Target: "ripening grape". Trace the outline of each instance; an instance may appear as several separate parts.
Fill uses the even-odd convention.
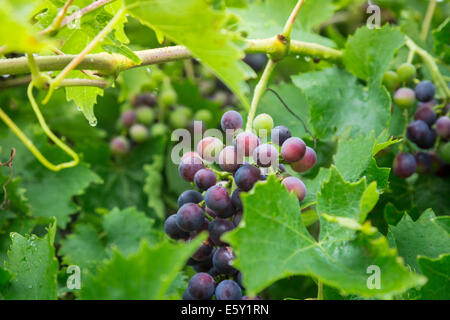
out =
[[[435,92],[435,87],[433,83],[427,80],[423,81],[422,81],[416,86],[415,91],[415,95],[417,100],[422,102],[426,102],[430,101],[434,98]]]
[[[143,124],[145,125],[149,125],[153,123],[156,117],[156,115],[154,110],[148,107],[139,107],[136,111],[136,117],[138,122]]]
[[[187,203],[182,206],[178,211],[176,215],[176,222],[178,227],[184,231],[189,232],[196,231],[201,228],[204,222],[204,216],[203,209],[199,205],[192,203]]]
[[[262,167],[268,167],[274,165],[278,162],[278,157],[279,155],[277,149],[270,144],[261,144],[255,149],[253,153],[253,157],[257,164]]]
[[[203,162],[200,158],[193,156],[183,159],[180,163],[178,169],[180,176],[185,180],[189,182],[192,182],[194,178],[195,173],[201,169],[205,168]]]
[[[270,136],[272,128],[273,128],[274,124],[273,120],[271,116],[265,113],[256,116],[253,122],[253,127],[258,136],[262,137],[266,137]]]
[[[294,192],[294,193],[297,197],[299,201],[301,201],[305,198],[306,194],[306,188],[303,182],[299,179],[291,176],[292,177],[287,177],[283,179],[282,184],[286,187],[289,192]]]
[[[231,205],[231,199],[227,190],[227,189],[219,185],[215,185],[207,190],[205,194],[205,201],[206,205],[218,215],[221,213],[226,213]]]
[[[432,107],[426,106],[422,106],[417,109],[415,113],[414,118],[416,120],[421,120],[428,124],[430,126],[431,126],[436,122],[437,116],[435,112],[433,111]]]
[[[253,133],[245,132],[240,132],[236,137],[234,144],[239,156],[241,157],[246,156],[246,157],[252,155],[255,149],[259,146],[260,142],[259,138]]]
[[[393,171],[398,177],[403,178],[407,178],[414,174],[416,170],[416,161],[413,155],[412,155],[408,153],[399,153],[395,158],[393,164]]]
[[[397,69],[398,78],[400,82],[407,83],[411,82],[416,76],[416,70],[415,66],[410,63],[402,63]]]
[[[131,139],[136,142],[139,143],[145,142],[149,137],[149,133],[147,128],[144,126],[140,124],[135,124],[133,125],[132,125],[129,132],[130,134]]]
[[[194,182],[195,184],[200,190],[205,191],[216,184],[217,183],[217,179],[216,175],[212,170],[208,169],[200,169],[194,176]]]
[[[135,96],[132,101],[132,105],[135,107],[139,107],[144,106],[152,107],[156,105],[157,104],[157,100],[155,96],[153,94],[146,92],[148,93],[143,93]]]
[[[242,190],[244,191],[248,191],[252,189],[254,184],[260,179],[260,173],[261,175],[260,169],[252,165],[248,164],[245,164],[239,168],[235,173],[235,182],[238,187]]]
[[[216,250],[213,256],[213,264],[216,269],[222,274],[227,275],[232,275],[236,273],[237,271],[232,265],[233,260],[235,259],[235,256],[231,248],[232,247],[220,247],[220,248]]]
[[[422,107],[426,107],[425,106],[432,108],[438,104],[439,103],[435,100],[430,100],[432,101],[424,102],[419,102],[418,105],[418,109]]]
[[[223,148],[223,143],[218,138],[214,137],[206,137],[200,141],[197,145],[197,151],[201,156],[204,159],[211,162],[216,161],[219,155]]]
[[[300,160],[304,155],[306,151],[306,145],[302,139],[295,137],[291,137],[286,140],[282,145],[281,150],[281,154],[283,158],[286,162],[295,162]]]
[[[396,105],[401,108],[406,108],[404,109],[411,107],[415,102],[415,94],[413,90],[409,88],[400,88],[395,92],[393,100]]]
[[[432,157],[429,153],[425,152],[418,152],[415,154],[416,166],[416,172],[421,173],[426,173],[430,172],[432,164]]]
[[[187,239],[189,236],[189,232],[184,231],[179,228],[176,223],[176,214],[173,214],[167,218],[164,224],[164,229],[166,234],[171,238],[176,240],[181,239]]]
[[[436,123],[436,131],[439,136],[444,139],[450,139],[450,118],[446,116],[443,116],[439,118]]]
[[[124,155],[128,153],[130,148],[129,142],[128,141],[125,137],[119,136],[114,138],[113,138],[110,143],[110,149],[112,154],[117,155]]]
[[[189,295],[195,299],[200,300],[207,300],[211,298],[214,293],[215,287],[215,282],[213,278],[209,274],[205,273],[198,273],[191,278],[188,284],[188,291]]]
[[[230,131],[234,132],[237,130],[242,128],[243,124],[243,120],[241,115],[237,112],[233,110],[232,110],[225,112],[221,119],[221,127],[224,132],[227,132],[227,130],[232,130]]]
[[[235,226],[231,221],[219,218],[217,218],[211,222],[208,227],[210,237],[213,243],[218,246],[222,246],[227,245],[226,243],[221,240],[221,237],[224,233],[234,229]]]
[[[398,75],[395,71],[386,71],[384,74],[383,79],[383,83],[389,91],[393,91],[397,89],[399,87],[400,83],[400,81]]]
[[[181,156],[181,161],[183,161],[185,159],[192,157],[196,157],[200,159],[201,161],[201,157],[197,152],[193,151],[189,151],[189,152],[184,153],[182,157]]]
[[[305,172],[313,168],[316,163],[317,158],[314,149],[310,148],[311,147],[306,147],[306,150],[304,155],[303,158],[296,162],[294,162],[290,164],[292,169],[297,172]]]
[[[120,119],[123,126],[127,128],[131,127],[135,122],[136,120],[136,114],[134,110],[126,110],[121,114],[121,118]]]
[[[279,145],[281,146],[285,141],[291,137],[291,133],[289,129],[287,127],[283,126],[277,126],[271,130],[271,142],[277,145]]]
[[[203,202],[203,197],[201,193],[197,191],[193,190],[186,190],[179,196],[177,202],[178,208],[181,208],[184,204],[188,203],[192,203],[199,204],[202,200]]]
[[[223,280],[218,284],[216,288],[215,293],[216,300],[240,300],[242,297],[242,291],[240,287],[235,281],[231,280]]]
[[[241,157],[241,159],[239,159],[238,154],[234,146],[227,146],[220,152],[219,157],[219,164],[222,169],[223,170],[229,172],[234,172],[239,168],[243,161]]]

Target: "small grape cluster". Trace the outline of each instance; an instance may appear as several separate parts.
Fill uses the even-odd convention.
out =
[[[223,234],[237,227],[243,217],[244,209],[241,199],[241,193],[251,191],[256,183],[265,181],[269,174],[273,174],[287,189],[295,194],[300,202],[306,196],[306,187],[299,178],[287,175],[285,164],[289,164],[294,171],[305,172],[311,169],[316,163],[316,152],[306,145],[302,139],[292,136],[288,128],[284,126],[274,127],[273,119],[267,114],[260,114],[253,121],[254,132],[242,131],[243,119],[239,113],[233,110],[225,112],[221,120],[222,130],[233,138],[233,144],[226,147],[218,137],[205,137],[198,142],[196,152],[192,151],[185,153],[182,157],[178,168],[180,176],[185,180],[194,184],[197,190],[186,190],[178,197],[178,212],[168,217],[164,226],[166,234],[172,239],[189,241],[203,231],[207,231],[209,236],[187,262],[197,273],[190,280],[182,299],[209,300],[215,295],[216,300],[259,299],[260,298],[243,296],[242,274],[232,264],[234,257],[233,249],[222,238]],[[270,136],[271,143],[261,143],[262,138]]]
[[[406,131],[406,136],[408,140],[416,145],[419,150],[413,153],[402,152],[396,155],[393,164],[393,171],[399,178],[408,178],[416,172],[421,173],[435,173],[441,175],[445,174],[448,170],[450,162],[450,119],[448,116],[450,105],[442,106],[435,98],[435,86],[431,81],[425,80],[420,82],[416,85],[414,90],[406,86],[399,88],[400,84],[407,84],[412,83],[416,76],[416,69],[411,63],[404,63],[398,67],[397,72],[393,71],[386,72],[383,79],[385,86],[390,90],[396,90],[393,99],[395,105],[400,108],[404,109],[408,109],[412,107],[417,103],[417,107],[414,114],[414,121],[408,124]],[[439,150],[438,152],[429,149],[435,148]],[[441,143],[436,144],[439,139]]]

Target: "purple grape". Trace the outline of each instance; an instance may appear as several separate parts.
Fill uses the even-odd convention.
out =
[[[205,169],[203,162],[200,158],[193,156],[189,156],[191,157],[187,157],[180,162],[178,169],[178,171],[181,177],[185,180],[189,182],[193,182],[195,174],[201,169]]]
[[[215,282],[213,278],[209,274],[205,273],[198,273],[191,278],[188,284],[187,290],[191,297],[198,300],[206,300],[211,299],[215,289]]]
[[[212,170],[208,169],[200,169],[194,176],[194,182],[197,187],[201,190],[204,191],[215,185],[217,183],[217,179],[216,175]]]
[[[415,113],[414,118],[416,120],[421,120],[428,124],[430,126],[431,126],[436,122],[437,116],[436,114],[431,107],[427,106],[422,106],[417,109]]]
[[[200,262],[205,260],[209,258],[210,257],[212,253],[214,248],[208,243],[203,243],[192,256],[192,260],[193,259]]]
[[[214,137],[204,137],[197,145],[197,151],[201,156],[204,159],[212,162],[217,161],[217,159],[219,155],[223,148],[223,143],[218,138]]]
[[[269,144],[261,144],[255,149],[253,153],[253,157],[257,164],[262,167],[269,167],[272,165],[276,164],[278,161],[278,152],[276,148]]]
[[[414,174],[416,170],[416,161],[413,155],[412,155],[408,153],[399,153],[395,158],[393,164],[393,170],[394,174],[401,178],[407,178]]]
[[[230,131],[234,132],[237,130],[242,128],[243,124],[243,120],[241,115],[237,112],[233,110],[232,110],[225,112],[221,119],[221,127],[224,132],[227,132],[227,130],[232,130]]]
[[[231,248],[232,247],[219,247],[221,248],[217,249],[213,256],[213,264],[216,269],[222,274],[227,275],[232,275],[236,273],[238,271],[232,266],[232,262],[235,258],[235,256]]]
[[[295,162],[300,160],[304,155],[306,151],[306,145],[302,139],[295,137],[291,137],[286,140],[282,145],[281,150],[281,154],[284,160],[288,162]]]
[[[418,152],[415,154],[416,166],[416,172],[421,173],[426,173],[430,172],[432,164],[432,157],[429,153],[425,152]]]
[[[248,191],[252,189],[254,185],[259,179],[261,174],[260,169],[252,165],[246,164],[245,164],[238,169],[235,174],[235,182],[238,187],[243,191]]]
[[[137,117],[135,111],[133,110],[125,110],[121,115],[121,122],[123,125],[124,126],[128,128],[132,126],[135,122]]]
[[[233,224],[237,227],[240,223],[242,221],[243,213],[241,210],[240,212],[238,212],[234,215],[233,220]]]
[[[216,288],[215,293],[216,300],[240,300],[242,297],[242,293],[241,289],[237,283],[235,281],[231,280],[224,280],[220,282]]]
[[[176,214],[173,214],[167,218],[164,224],[164,229],[166,234],[171,238],[177,240],[182,239],[186,239],[189,237],[189,233],[182,230],[177,226],[176,221]]]
[[[280,173],[285,173],[286,172],[286,168],[283,164],[279,164],[279,169]],[[306,150],[305,151],[306,153]]]
[[[244,290],[245,290],[245,288],[242,281],[242,274],[239,270],[235,277],[235,279],[238,285]]]
[[[189,232],[196,231],[201,228],[204,222],[204,216],[203,209],[199,205],[192,203],[187,203],[182,206],[178,211],[176,215],[176,222],[178,227],[183,230]]]
[[[306,194],[306,188],[303,182],[299,179],[291,176],[292,177],[287,177],[283,179],[282,184],[286,187],[289,192],[294,192],[294,193],[297,197],[299,201],[301,201],[305,198]]]
[[[120,136],[112,139],[110,143],[110,149],[112,154],[118,155],[122,156],[128,153],[130,148],[130,145],[128,141],[125,137]]]
[[[226,243],[221,241],[221,236],[225,233],[231,230],[235,227],[233,223],[231,221],[219,218],[217,218],[209,224],[209,228],[208,228],[210,236],[211,239],[214,244],[218,246],[224,246],[228,244]]]
[[[415,100],[415,94],[413,90],[409,88],[400,88],[395,92],[393,100],[396,105],[401,108],[408,108],[412,106],[414,104]]]
[[[427,80],[423,81],[416,85],[415,92],[416,99],[422,102],[427,102],[431,101],[434,97],[435,93],[435,87],[433,83]]]
[[[266,64],[268,60],[268,58],[266,54],[262,53],[257,53],[259,54],[247,54],[243,60],[246,63],[256,72],[263,70],[263,69]]]
[[[436,133],[432,130],[429,127],[424,121],[420,120],[416,120],[408,125],[407,130],[407,135],[408,139],[416,144],[421,148],[425,148],[425,149],[429,148],[433,146],[436,139]]]
[[[223,170],[229,172],[234,172],[239,168],[242,163],[243,162],[242,157],[238,157],[238,154],[234,146],[227,146],[220,152],[219,157],[219,164],[222,169]]]
[[[310,148],[311,147],[306,147],[306,150],[304,155],[303,158],[298,161],[294,162],[290,164],[292,169],[297,172],[305,172],[313,168],[316,163],[317,159],[314,149]]]
[[[182,299],[183,300],[195,300],[189,293],[187,289],[183,292]]]
[[[151,107],[156,105],[157,104],[157,100],[155,96],[153,94],[149,93],[141,93],[143,94],[136,95],[133,100],[132,104],[136,107],[143,106],[147,106]]]
[[[214,266],[212,267],[208,270],[208,274],[209,274],[213,277],[215,278],[216,277],[220,276],[220,272],[218,272],[218,271]]]
[[[212,258],[212,253],[208,258],[202,261],[198,262],[191,267],[197,272],[207,272],[213,267]]]
[[[419,102],[418,105],[418,109],[422,107],[428,107],[432,108],[438,104],[439,103],[435,100],[430,100],[432,101],[424,102]]]
[[[234,145],[239,156],[242,157],[247,156],[245,157],[250,156],[259,145],[260,141],[257,135],[253,133],[246,132],[242,132],[237,135],[235,140]]]
[[[443,116],[439,118],[436,123],[436,131],[438,135],[442,138],[447,140],[450,139],[450,118],[446,116]]]
[[[271,142],[277,145],[283,145],[284,142],[291,137],[291,133],[289,129],[287,127],[283,126],[277,126],[273,128],[271,132]]]
[[[241,211],[243,210],[243,206],[240,195],[242,191],[239,189],[237,189],[232,193],[231,200],[234,207],[237,211]]]
[[[201,193],[197,191],[193,190],[186,190],[180,195],[177,201],[178,207],[179,208],[181,208],[184,204],[191,203],[199,204],[202,200],[203,202],[203,197]]]
[[[226,212],[231,205],[231,199],[227,190],[223,187],[219,185],[215,185],[207,190],[205,194],[205,202],[207,206],[211,209],[217,214],[221,212]]]

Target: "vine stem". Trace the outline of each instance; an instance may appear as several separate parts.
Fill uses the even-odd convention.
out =
[[[299,0],[291,13],[284,27],[282,34],[288,39],[289,39],[292,31],[295,20],[304,2],[304,0]]]
[[[57,88],[61,82],[68,74],[71,71],[80,63],[87,54],[97,46],[99,42],[107,36],[113,29],[118,22],[123,16],[125,12],[124,8],[121,8],[109,22],[101,32],[97,34],[95,38],[84,48],[80,54],[67,65],[55,79],[51,81],[49,90],[47,96],[44,98],[43,103],[47,103],[51,96],[55,88]]]
[[[317,300],[323,300],[323,284],[321,280],[318,280],[318,289]]]
[[[64,19],[61,24],[61,28],[68,24],[72,22],[73,20],[81,18],[84,15],[101,7],[111,2],[116,1],[114,0],[98,0],[96,1],[95,1],[89,5],[75,12],[69,16],[65,18]]]
[[[437,1],[438,0],[430,0],[427,10],[422,26],[422,28],[420,37],[422,41],[425,41],[427,37],[431,23],[433,14],[434,13]]]
[[[248,114],[246,126],[246,131],[251,133],[253,120],[254,120],[257,108],[262,96],[266,90],[268,81],[272,72],[276,66],[276,62],[270,59],[269,60],[258,83],[255,88],[253,97],[251,103],[250,109]]]
[[[50,26],[40,32],[41,35],[44,35],[51,34],[59,29],[70,5],[73,3],[73,0],[68,0],[58,14],[51,24]]]

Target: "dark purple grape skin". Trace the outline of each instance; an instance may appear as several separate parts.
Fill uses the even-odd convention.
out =
[[[213,251],[214,247],[208,243],[203,243],[192,256],[192,260],[193,259],[200,262],[203,261],[204,261],[210,257]]]
[[[236,227],[235,226],[231,221],[219,218],[216,218],[215,220],[210,223],[208,228],[211,241],[217,246],[222,246],[229,245],[225,242],[221,241],[221,236],[225,233],[234,229]]]
[[[213,278],[209,274],[201,272],[203,273],[198,273],[191,278],[188,284],[188,288],[187,288],[189,295],[195,299],[200,300],[206,300],[210,299],[214,293],[215,289],[215,282]]]
[[[421,173],[421,174],[430,172],[432,164],[432,155],[426,152],[418,152],[415,154],[416,166],[416,172]]]
[[[182,230],[177,226],[176,221],[176,214],[173,214],[167,218],[164,224],[164,229],[166,234],[171,238],[177,240],[182,239],[186,239],[189,237],[189,233]]]
[[[143,94],[136,95],[133,100],[132,103],[134,107],[145,106],[143,105],[151,107],[156,105],[157,104],[157,100],[155,96],[153,94],[149,93],[141,93]]]
[[[121,122],[123,125],[124,126],[128,128],[132,126],[135,123],[136,119],[136,112],[133,110],[125,110],[121,115]]]
[[[443,116],[439,118],[436,123],[436,131],[438,135],[442,138],[446,140],[450,139],[450,118],[446,116]]]
[[[205,168],[203,162],[200,158],[193,156],[183,159],[180,163],[178,169],[179,175],[185,180],[189,182],[193,182],[195,174],[200,170]]]
[[[242,291],[238,284],[235,281],[231,280],[223,280],[218,284],[216,288],[215,293],[216,300],[240,300],[242,297]]]
[[[286,140],[282,145],[281,150],[281,154],[283,158],[286,162],[295,162],[300,160],[304,155],[306,151],[306,145],[302,139],[295,137],[291,137]]]
[[[416,120],[408,125],[407,130],[407,136],[409,140],[413,142],[418,146],[425,149],[429,148],[433,146],[436,139],[436,133],[432,130],[429,127],[424,121],[420,120]]]
[[[235,280],[237,283],[242,289],[243,290],[245,290],[245,288],[242,281],[242,274],[239,270],[235,277]]]
[[[231,199],[227,190],[227,189],[219,185],[215,185],[207,190],[205,194],[205,202],[207,206],[211,209],[218,215],[220,215],[220,213],[224,213],[228,211],[231,204]]]
[[[234,146],[227,146],[220,152],[219,157],[219,164],[222,170],[232,173],[236,171],[242,164],[243,160],[242,161],[243,157],[238,155],[238,154]]]
[[[417,107],[418,109],[422,107],[428,107],[432,108],[438,104],[439,103],[435,100],[430,100],[432,101],[424,102],[419,102]]]
[[[232,266],[232,262],[235,258],[235,256],[231,248],[231,247],[226,246],[228,247],[222,247],[216,250],[213,256],[213,264],[216,269],[222,274],[227,275],[233,275],[238,271]]]
[[[187,289],[183,292],[182,299],[183,300],[195,300],[190,294]]]
[[[287,127],[283,126],[277,126],[273,128],[271,132],[271,142],[277,145],[283,145],[284,142],[292,136],[290,131]]]
[[[399,153],[395,158],[393,164],[393,170],[394,174],[400,178],[407,178],[414,174],[416,171],[416,161],[413,155],[412,155],[408,153]]]
[[[246,164],[245,164],[238,169],[235,174],[235,182],[238,187],[243,191],[248,191],[252,189],[254,185],[260,178],[260,173],[261,175],[260,169],[252,165]]]
[[[435,123],[437,119],[437,115],[436,114],[431,107],[427,106],[422,106],[417,109],[415,113],[414,118],[416,120],[421,120],[428,124],[430,127]]]
[[[119,136],[114,138],[113,138],[110,143],[110,149],[112,154],[119,155],[124,155],[129,152],[130,146],[130,145],[128,141],[125,137]]]
[[[199,204],[202,200],[203,202],[203,197],[201,193],[195,190],[186,190],[180,195],[177,201],[178,207],[179,208],[181,208],[184,204],[191,203]]]
[[[240,195],[242,191],[238,188],[233,191],[231,198],[232,203],[234,207],[237,211],[242,211],[243,209],[243,205],[241,200],[241,196]]]
[[[241,115],[237,112],[233,110],[232,110],[225,112],[221,119],[221,127],[224,132],[227,132],[227,130],[230,130],[234,132],[237,130],[242,128],[243,124],[243,120]]]
[[[202,169],[198,171],[197,171],[195,175],[194,176],[194,182],[195,184],[200,190],[205,191],[216,184],[217,183],[217,179],[216,175],[212,170],[208,169]]]
[[[416,85],[415,92],[416,99],[422,102],[427,102],[431,101],[434,97],[435,93],[435,87],[433,83],[427,80],[423,81]]]
[[[311,147],[306,147],[305,156],[304,154],[303,158],[298,161],[294,162],[290,164],[292,169],[297,172],[305,172],[313,168],[316,163],[317,159],[316,153],[315,153],[314,149],[310,148]]]
[[[258,72],[262,70],[266,64],[268,60],[267,55],[263,53],[258,53],[256,54],[247,54],[243,60],[246,63],[256,72]]]
[[[208,270],[208,275],[209,273],[212,277],[216,278],[214,277],[220,276],[220,273],[214,266],[212,267]]]
[[[212,258],[213,252],[208,258],[203,261],[197,263],[192,265],[192,268],[197,272],[207,272],[213,267]]]
[[[240,223],[242,220],[243,214],[242,210],[241,212],[238,212],[234,215],[233,220],[233,224],[237,227]]]
[[[187,203],[182,206],[178,211],[176,215],[176,222],[178,227],[183,230],[187,232],[191,232],[199,230],[202,226],[204,222],[204,216],[203,209],[199,205],[192,203]]]

